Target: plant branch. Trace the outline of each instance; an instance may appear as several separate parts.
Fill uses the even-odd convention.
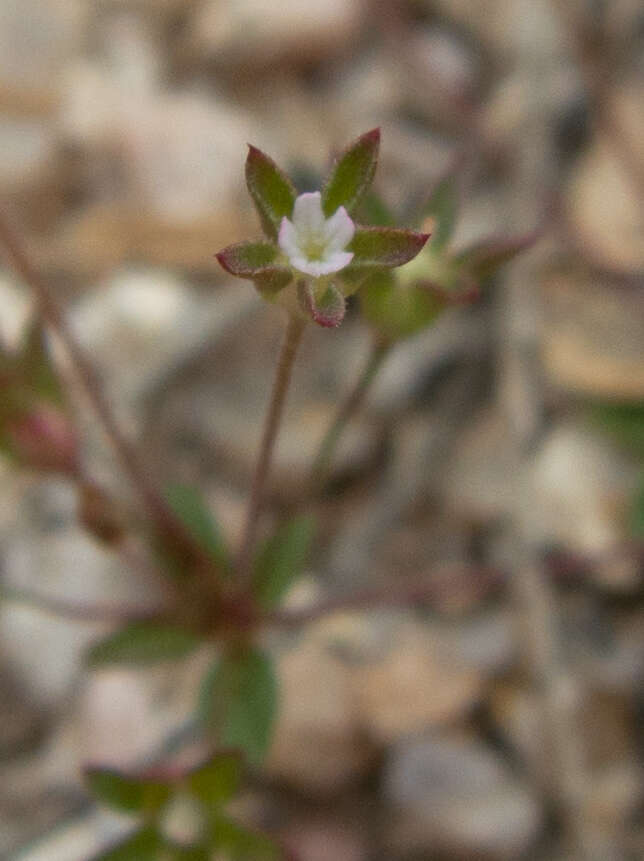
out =
[[[260,512],[278,431],[281,420],[294,362],[305,324],[301,318],[290,315],[284,340],[279,358],[268,411],[266,416],[259,453],[254,473],[247,510],[243,535],[235,566],[240,583],[246,584],[249,577],[252,557],[255,545]]]
[[[491,589],[504,583],[505,575],[500,570],[489,568],[467,568],[461,571],[445,572],[445,576],[426,581],[388,585],[384,587],[370,588],[358,591],[352,594],[331,598],[317,603],[311,607],[293,610],[276,610],[264,615],[260,621],[261,625],[289,628],[296,628],[315,621],[336,612],[347,611],[362,611],[426,603],[437,603],[457,598],[466,593],[469,599],[480,599]]]
[[[335,449],[350,419],[362,403],[391,347],[391,343],[375,338],[366,364],[356,383],[341,403],[334,418],[323,439],[316,456],[312,468],[309,483],[311,489],[321,486],[325,479],[329,469]]]
[[[121,431],[103,391],[101,383],[94,368],[72,333],[49,285],[34,266],[26,250],[4,215],[0,212],[0,240],[5,246],[10,261],[17,273],[34,292],[42,318],[61,340],[126,474],[139,493],[153,521],[163,534],[173,542],[181,551],[189,553],[191,557],[203,561],[204,554],[168,505],[140,460],[134,447]]]

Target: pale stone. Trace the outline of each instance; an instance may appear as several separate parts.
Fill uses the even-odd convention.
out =
[[[534,842],[542,824],[542,814],[538,804],[527,787],[512,775],[500,759],[479,743],[435,735],[406,742],[392,750],[385,771],[385,793],[394,810],[387,832],[387,845],[400,854],[443,851],[458,857],[488,857],[510,861],[522,856]]]
[[[455,661],[453,652],[443,647],[421,626],[409,623],[398,631],[393,649],[381,660],[370,665],[360,665],[355,669],[354,678],[360,706],[361,720],[369,734],[378,742],[387,744],[412,733],[421,732],[429,727],[462,719],[474,708],[482,694],[482,679],[480,675]]]
[[[360,0],[327,0],[323,3],[312,4],[303,0],[284,0],[277,4],[268,0],[209,0],[200,5],[192,21],[188,42],[189,48],[199,56],[236,66],[261,66],[289,59],[293,62],[307,64],[348,47],[362,20],[363,4]]]
[[[366,744],[360,729],[358,708],[349,670],[322,647],[314,642],[303,642],[278,660],[277,670],[281,694],[280,705],[273,741],[266,764],[268,774],[285,781],[303,791],[315,795],[328,795],[336,792],[359,779],[369,766],[372,757],[371,747]]]
[[[534,516],[532,523],[536,539],[546,544],[560,544],[576,553],[595,555],[613,548],[624,536],[627,506],[636,485],[637,472],[627,458],[621,455],[609,441],[585,428],[568,423],[555,428],[546,438],[533,466],[531,490]]]

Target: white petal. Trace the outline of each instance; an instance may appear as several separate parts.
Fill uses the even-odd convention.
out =
[[[355,230],[355,225],[344,207],[342,205],[326,222],[324,228],[324,233],[327,244],[327,248],[331,251],[338,251],[343,250],[353,237]]]
[[[318,277],[323,274],[324,264],[322,261],[312,261],[303,256],[292,256],[290,260],[291,265],[300,272],[310,275],[314,277]]]
[[[290,257],[301,254],[297,241],[297,235],[296,230],[292,222],[285,216],[282,219],[278,236],[278,243],[280,248]]]
[[[321,274],[326,274],[339,271],[344,268],[350,263],[354,256],[353,252],[341,251],[333,251],[325,256],[325,258],[320,263],[325,267]]]
[[[295,202],[292,219],[295,229],[299,235],[310,236],[322,235],[325,222],[324,216],[321,205],[321,195],[318,190],[317,192],[305,193],[298,196]]]

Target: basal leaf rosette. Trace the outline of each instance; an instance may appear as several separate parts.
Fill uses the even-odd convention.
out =
[[[250,146],[246,164],[246,179],[249,192],[258,212],[265,236],[264,240],[242,242],[229,246],[216,255],[223,268],[234,276],[251,280],[265,300],[280,302],[324,327],[337,327],[344,317],[347,297],[376,272],[403,265],[415,257],[426,242],[429,234],[392,227],[366,227],[356,223],[352,215],[370,188],[377,164],[380,134],[377,128],[359,137],[337,159],[321,191],[298,194],[292,182],[271,159],[255,147]]]

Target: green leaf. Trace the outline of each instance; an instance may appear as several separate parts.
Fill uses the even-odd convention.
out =
[[[229,855],[232,861],[280,861],[283,856],[270,838],[263,834],[249,830],[227,818],[219,817],[213,823],[210,842],[211,848],[224,851]]]
[[[304,311],[314,322],[323,327],[332,328],[339,326],[345,316],[346,304],[344,294],[332,283],[323,281],[319,283],[301,279],[298,283],[298,296],[300,304]]]
[[[458,199],[455,176],[450,174],[439,182],[435,187],[421,210],[421,219],[426,225],[426,219],[430,218],[434,221],[431,230],[431,245],[434,250],[439,251],[445,248],[452,236],[456,221],[458,206]]]
[[[389,340],[398,340],[412,335],[430,325],[447,305],[447,301],[432,291],[422,286],[397,284],[393,274],[387,270],[373,273],[363,285],[359,294],[363,315],[382,334]]]
[[[160,861],[163,843],[156,829],[152,827],[144,827],[112,847],[94,857],[91,861]]]
[[[202,802],[209,807],[221,805],[230,799],[237,791],[241,782],[242,770],[242,763],[239,753],[220,753],[199,766],[190,773],[187,780],[187,785],[190,791]]]
[[[197,542],[217,564],[224,568],[229,567],[229,556],[222,533],[211,511],[207,506],[199,489],[190,485],[178,484],[173,484],[166,489],[165,494],[166,499],[173,511],[182,521]]]
[[[299,515],[284,523],[271,538],[267,540],[256,561],[253,586],[255,597],[261,606],[268,609],[281,601],[291,584],[301,573],[307,559],[314,533],[314,521],[312,517]]]
[[[203,722],[218,735],[220,743],[228,747],[242,749],[251,763],[260,764],[269,746],[277,701],[277,684],[271,661],[265,653],[253,647],[248,647],[236,652],[227,654],[217,661],[204,680],[201,696],[200,710]]]
[[[327,218],[334,214],[339,207],[344,206],[350,213],[356,207],[372,183],[377,163],[380,139],[380,129],[374,129],[351,143],[338,158],[322,191],[322,207]]]
[[[395,267],[403,265],[414,258],[421,251],[427,240],[429,235],[410,230],[395,228],[358,226],[348,249],[355,254],[349,268],[364,267]]]
[[[160,662],[184,658],[194,651],[200,644],[199,638],[189,631],[173,626],[150,622],[136,622],[129,624],[95,644],[88,652],[88,662],[91,667],[120,663],[138,666],[144,666]]]
[[[268,298],[272,297],[290,282],[293,276],[291,270],[284,266],[273,264],[279,255],[278,248],[269,242],[242,242],[227,247],[215,256],[222,267],[232,275],[253,281],[257,289]]]
[[[460,252],[452,258],[457,265],[461,266],[477,280],[484,280],[492,276],[503,265],[509,262],[525,250],[532,246],[539,236],[539,231],[534,231],[528,234],[506,238],[491,238],[474,244]]]
[[[85,776],[88,786],[94,795],[110,807],[126,813],[144,813],[148,814],[158,812],[168,800],[172,791],[169,784],[160,780],[156,780],[143,777],[126,775],[118,771],[106,768],[90,767],[85,770]]]
[[[258,211],[264,232],[270,239],[276,239],[282,218],[291,216],[296,196],[296,190],[288,177],[277,166],[274,161],[254,146],[249,146],[249,150],[246,163],[246,180],[248,189]]]

